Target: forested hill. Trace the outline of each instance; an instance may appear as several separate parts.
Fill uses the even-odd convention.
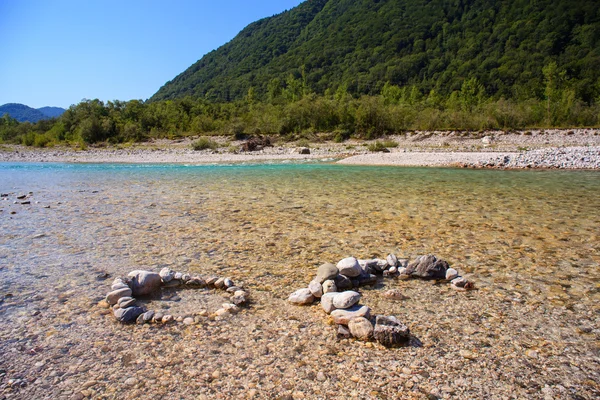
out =
[[[589,103],[600,95],[600,9],[596,0],[309,0],[291,10],[250,24],[228,43],[206,55],[177,77],[163,86],[150,100],[174,99],[189,96],[220,102],[241,99],[250,91],[261,100],[293,85],[319,94],[343,88],[355,96],[362,94],[379,94],[385,83],[416,88],[420,94],[427,95],[433,90],[443,98],[460,89],[465,81],[475,78],[487,96],[520,100],[544,97],[545,83],[543,69],[556,65],[553,71],[546,71],[546,77],[560,80],[572,88],[577,98]]]
[[[52,118],[60,116],[65,110],[59,107],[44,107],[37,109],[32,108],[26,105],[17,103],[8,103],[0,106],[0,117],[6,114],[20,122],[30,122],[34,123],[38,121]]]

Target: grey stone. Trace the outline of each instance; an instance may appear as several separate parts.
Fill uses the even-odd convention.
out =
[[[383,259],[374,259],[372,265],[374,270],[378,272],[382,272],[386,270],[389,266],[387,261]]]
[[[414,261],[409,264],[406,270],[406,274],[425,279],[445,279],[446,272],[449,267],[448,263],[444,260],[438,259],[433,255],[429,254],[424,256],[417,257]]]
[[[396,318],[392,316],[386,317],[388,316],[377,315],[373,335],[378,342],[387,347],[392,347],[409,341],[410,337],[410,332],[408,327],[402,323]]]
[[[237,305],[235,306],[240,306],[246,303],[247,301],[247,297],[246,292],[242,291],[239,291],[235,293],[231,300],[233,304]]]
[[[183,274],[181,278],[181,280],[185,283],[187,283],[191,278],[192,277],[188,274]]]
[[[304,155],[310,154],[310,149],[305,147],[302,147],[298,149],[298,153]]]
[[[124,289],[119,289],[111,292],[107,294],[106,299],[106,300],[110,306],[115,305],[121,297],[131,297],[133,291],[129,288],[122,288]]]
[[[360,340],[369,340],[373,334],[374,328],[370,321],[363,317],[352,318],[348,323],[348,327],[350,332],[352,336]]]
[[[151,321],[155,314],[156,313],[152,310],[149,310],[143,314],[143,318],[144,322],[148,322]]]
[[[176,272],[174,275],[173,279],[182,280],[183,276],[183,273],[179,272]]]
[[[184,284],[186,284],[186,286],[197,287],[202,287],[206,286],[206,283],[203,278],[194,276]]]
[[[174,319],[174,317],[172,315],[168,314],[166,315],[164,315],[161,320],[162,323],[165,324],[172,322]]]
[[[140,314],[137,318],[136,320],[136,324],[142,325],[142,324],[146,323],[146,322],[143,317],[144,315],[145,314]]]
[[[311,292],[308,288],[303,288],[305,289],[300,289],[296,291],[289,296],[288,301],[295,304],[302,305],[310,305],[314,301],[314,297]]]
[[[352,281],[347,277],[343,275],[339,274],[334,280],[336,286],[338,291],[342,291],[347,289],[351,289],[353,286]]]
[[[194,322],[194,318],[190,317],[185,317],[187,318],[184,318],[182,322],[184,323],[182,324],[188,325],[192,325]]]
[[[401,267],[397,269],[398,279],[403,280],[405,280],[410,279],[410,275],[407,274],[407,271],[405,267]]]
[[[352,291],[346,291],[339,293],[333,297],[333,306],[337,309],[346,309],[351,307],[355,305],[359,301],[361,296],[358,292]]]
[[[362,306],[356,305],[348,309],[337,309],[331,312],[331,316],[336,324],[340,324],[347,325],[351,319],[359,317],[370,318],[370,308],[367,306]]]
[[[389,254],[386,258],[387,264],[391,267],[397,267],[398,263],[398,258],[393,254]]]
[[[234,293],[241,290],[243,289],[237,286],[232,286],[227,288],[226,292],[230,293]]]
[[[362,270],[358,261],[355,257],[348,257],[339,261],[337,265],[337,269],[339,270],[339,274],[346,276],[351,278],[359,276],[361,274]]]
[[[323,288],[321,284],[316,280],[312,280],[309,284],[308,288],[315,298],[320,298],[323,294]]]
[[[329,314],[334,310],[336,309],[334,305],[333,304],[333,300],[338,293],[334,292],[330,292],[322,295],[321,300],[321,305],[325,312]]]
[[[159,273],[159,274],[162,280],[162,281],[166,283],[170,281],[174,278],[175,272],[170,269],[171,268],[166,267],[164,269],[163,267]]]
[[[322,285],[322,289],[324,294],[326,293],[337,292],[337,287],[334,281],[332,280],[325,280]]]
[[[326,263],[319,266],[319,267],[317,271],[317,275],[315,279],[316,280],[320,283],[322,283],[327,280],[333,279],[337,276],[339,272],[338,268],[334,265],[330,263]]]
[[[459,276],[458,271],[453,268],[449,268],[446,272],[445,279],[449,281],[451,281]]]
[[[154,272],[139,270],[133,271],[129,274],[132,280],[132,284],[131,288],[134,296],[141,296],[148,295],[156,291],[160,288],[162,280],[160,275]]]
[[[126,308],[119,308],[112,311],[114,315],[119,321],[124,322],[132,322],[136,320],[138,316],[144,313],[144,310],[140,307],[130,307]]]

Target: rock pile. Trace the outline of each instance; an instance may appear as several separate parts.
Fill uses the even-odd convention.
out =
[[[224,290],[231,295],[230,303],[224,303],[221,308],[212,314],[217,317],[236,312],[248,301],[248,292],[241,287],[236,286],[230,278],[192,276],[188,274],[174,271],[168,268],[163,268],[159,273],[142,270],[131,271],[125,278],[117,278],[112,282],[111,290],[106,296],[105,301],[109,307],[112,307],[113,315],[122,323],[135,322],[141,324],[153,322],[165,324],[174,321],[188,325],[199,322],[192,314],[181,316],[175,316],[157,311],[147,310],[136,305],[136,300],[134,296],[146,296],[165,288],[189,288],[193,289],[204,288],[212,288]],[[208,312],[204,312],[202,316],[208,316]]]
[[[393,253],[382,259],[359,260],[354,257],[343,258],[336,265],[326,263],[318,267],[316,277],[309,283],[308,288],[299,289],[291,294],[288,299],[291,303],[299,305],[311,305],[318,298],[323,309],[338,326],[338,338],[354,337],[360,340],[369,340],[373,339],[387,347],[402,345],[410,340],[409,328],[393,316],[376,315],[373,319],[370,307],[358,304],[361,297],[360,293],[352,289],[376,283],[378,274],[385,277],[403,279],[417,278],[424,279],[434,279],[450,281],[452,289],[464,291],[474,288],[474,284],[463,277],[445,261],[433,255],[426,255],[418,257],[410,263],[405,259],[398,259]],[[383,295],[393,299],[403,298],[401,292],[392,288]]]

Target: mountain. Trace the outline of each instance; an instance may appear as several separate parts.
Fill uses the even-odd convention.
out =
[[[58,107],[53,107],[45,106],[47,107],[43,107],[36,109],[41,112],[48,117],[53,118],[59,117],[60,116],[66,111],[64,108]]]
[[[0,116],[6,114],[20,122],[30,122],[34,123],[40,120],[53,118],[61,115],[65,110],[59,107],[43,107],[39,109],[35,109],[23,104],[15,103],[8,103],[0,106]]]
[[[251,87],[257,97],[266,98],[268,92],[279,90],[297,81],[305,88],[320,94],[342,88],[355,95],[379,93],[385,83],[416,88],[421,95],[427,95],[432,90],[445,97],[458,90],[466,80],[476,79],[488,96],[516,99],[543,98],[548,78],[544,73],[544,68],[556,62],[556,73],[551,79],[559,79],[571,86],[577,98],[592,103],[600,94],[600,17],[600,8],[594,0],[309,0],[288,11],[250,24],[228,43],[206,55],[186,70],[160,88],[150,101],[180,98],[187,96],[215,101],[229,101],[243,98]]]

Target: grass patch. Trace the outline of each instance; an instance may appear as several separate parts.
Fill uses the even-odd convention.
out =
[[[192,143],[192,149],[196,151],[206,150],[208,149],[212,150],[216,150],[219,146],[217,142],[207,137],[200,137],[200,138]]]

